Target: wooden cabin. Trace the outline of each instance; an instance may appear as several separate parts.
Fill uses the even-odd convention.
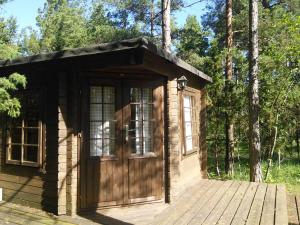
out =
[[[21,116],[15,120],[2,115],[0,126],[0,186],[3,190],[4,200],[43,209],[60,215],[65,214],[73,215],[82,211],[93,210],[103,207],[121,206],[155,201],[172,202],[183,189],[200,178],[205,178],[207,173],[207,151],[205,141],[205,85],[212,81],[210,77],[176,57],[162,50],[144,38],[116,42],[26,57],[0,62],[0,75],[6,76],[14,72],[26,75],[28,83],[26,89],[16,92],[22,104]]]

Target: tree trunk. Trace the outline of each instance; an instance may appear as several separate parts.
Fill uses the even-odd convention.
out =
[[[258,69],[258,0],[249,0],[249,63],[249,139],[250,161],[250,181],[257,182],[262,182],[263,179],[261,165],[261,147],[260,138],[259,115],[259,92]]]
[[[162,0],[162,46],[165,51],[170,52],[171,52],[171,36],[170,19],[170,6],[171,0]]]
[[[154,19],[155,21],[154,12],[154,0],[151,1],[151,5],[150,20],[150,36],[153,37],[154,37]]]
[[[233,39],[232,15],[232,0],[226,0],[226,28],[227,36],[226,43],[227,47],[226,66],[226,95],[227,107],[228,109],[231,104],[230,94],[231,90],[232,85],[229,83],[232,81],[233,77],[233,61],[232,57]],[[225,165],[225,170],[226,174],[233,176],[234,172],[234,125],[232,120],[232,116],[230,115],[229,110],[227,110],[226,117],[226,126],[225,124],[226,130],[226,142]]]

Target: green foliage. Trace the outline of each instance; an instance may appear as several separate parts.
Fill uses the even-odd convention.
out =
[[[0,113],[4,113],[10,116],[11,117],[18,117],[20,114],[20,110],[21,106],[19,100],[15,97],[12,94],[20,88],[25,88],[26,86],[26,78],[23,76],[16,73],[13,74],[11,74],[8,78],[2,77],[0,77]]]
[[[290,143],[294,140],[296,131],[300,126],[300,113],[299,102],[300,82],[299,59],[300,49],[299,30],[300,18],[293,7],[298,7],[299,1],[294,0],[290,1],[281,1],[266,8],[260,4],[259,13],[259,55],[260,101],[261,105],[260,114],[261,137],[263,153],[265,157],[269,157],[275,138],[275,126],[278,131],[276,138],[275,149],[275,155],[279,152],[286,152]],[[227,95],[231,100],[230,105],[225,104],[225,92],[224,71],[226,54],[225,45],[225,1],[219,0],[213,0],[208,5],[208,12],[203,18],[203,24],[205,28],[212,31],[212,37],[207,53],[208,60],[203,69],[208,74],[213,77],[214,83],[208,86],[208,98],[210,104],[208,108],[208,139],[213,140],[209,147],[210,151],[216,152],[220,155],[225,149],[224,121],[223,119],[226,112],[230,114],[234,120],[235,126],[236,148],[240,146],[247,146],[248,109],[248,102],[247,98],[248,90],[248,64],[247,60],[248,50],[248,1],[244,0],[233,0],[233,9],[234,51],[233,53],[234,66],[234,79],[230,86],[230,90]],[[247,174],[246,167],[246,163],[241,172],[243,174]]]
[[[61,50],[65,48],[70,48],[84,46],[87,42],[87,34],[86,23],[85,19],[83,15],[83,9],[75,7],[73,6],[77,6],[76,1],[59,0],[48,0],[45,4],[43,10],[39,10],[39,14],[37,18],[37,23],[40,29],[41,37],[40,43],[40,47],[42,51],[54,51]]]
[[[15,73],[7,77],[1,77],[0,73],[0,114],[5,114],[11,117],[16,117],[20,115],[20,110],[21,106],[19,101],[13,94],[20,88],[26,88],[26,78],[23,76]],[[19,48],[14,44],[14,40],[16,36],[16,32],[17,26],[16,21],[13,17],[6,20],[0,16],[0,60],[11,59],[17,57],[19,54]],[[0,0],[0,6],[6,2],[8,2],[4,0]]]

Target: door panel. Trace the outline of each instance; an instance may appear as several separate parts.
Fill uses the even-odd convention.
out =
[[[124,84],[124,90],[126,114],[124,117],[124,124],[128,126],[129,128],[127,132],[127,143],[124,147],[127,154],[124,165],[128,171],[129,178],[128,183],[128,202],[133,203],[160,199],[162,198],[163,178],[163,103],[163,90],[161,84],[156,82],[135,82],[126,81]]]
[[[83,113],[82,117],[83,139],[81,162],[81,208],[95,208],[104,206],[128,204],[133,203],[160,199],[162,198],[163,178],[163,88],[161,82],[152,82],[104,80],[96,79],[98,80],[89,80],[86,84],[83,93]]]

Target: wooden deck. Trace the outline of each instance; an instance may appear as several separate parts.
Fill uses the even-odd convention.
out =
[[[84,225],[97,224],[104,224],[129,225],[133,224],[146,225],[164,225],[173,224],[177,225],[190,224],[199,224],[211,225],[215,224],[224,225],[260,225],[288,225],[288,215],[285,187],[281,185],[260,184],[247,182],[231,181],[202,180],[190,187],[179,197],[177,201],[170,205],[161,203],[156,203],[126,207],[103,209],[90,214],[86,214],[73,218],[65,216],[61,217],[57,217],[44,213],[40,213],[17,206],[13,207],[10,203],[0,204],[0,216],[5,224],[35,224],[63,224],[67,225],[74,224]],[[293,201],[288,198],[289,203],[294,202],[294,209],[298,217],[290,221],[291,225],[299,225],[299,205],[296,204],[298,199],[295,197]]]
[[[288,224],[287,208],[285,187],[281,185],[272,185],[233,181],[227,181],[203,180],[197,185],[186,191],[175,204],[169,207],[158,216],[152,224],[162,224],[160,225],[171,224],[179,225],[188,224],[199,224],[211,225],[215,224],[224,225],[260,225],[284,225]]]
[[[300,195],[296,195],[298,196],[288,194],[287,196],[288,212],[289,221],[289,225],[300,225]]]

